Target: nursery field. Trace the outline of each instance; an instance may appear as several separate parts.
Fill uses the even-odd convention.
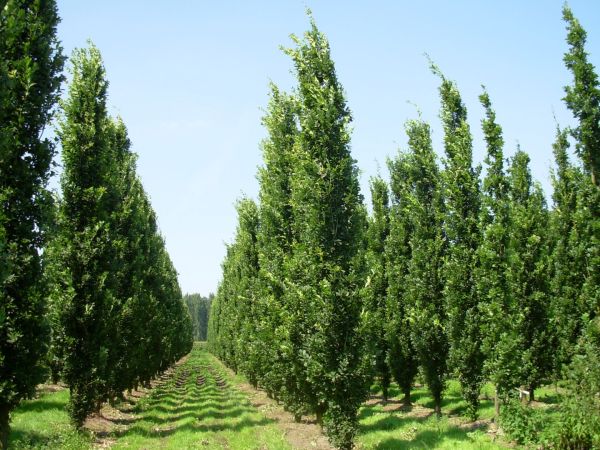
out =
[[[23,403],[14,413],[9,448],[24,449],[89,449],[93,448],[136,449],[158,448],[171,449],[331,449],[319,428],[310,417],[299,423],[294,422],[292,416],[264,394],[251,388],[242,376],[235,375],[197,343],[190,354],[152,384],[152,389],[131,392],[122,403],[102,408],[101,414],[89,417],[81,434],[70,425],[66,410],[69,394],[66,388],[55,385],[40,385],[38,398]],[[472,423],[462,417],[466,404],[461,398],[458,383],[449,382],[442,408],[443,416],[439,419],[434,415],[433,401],[425,388],[418,385],[413,392],[411,408],[405,408],[399,399],[400,394],[394,385],[390,391],[390,400],[383,404],[377,384],[373,386],[370,398],[359,411],[360,426],[356,446],[360,449],[452,448],[471,449],[496,449],[513,447],[505,437],[497,435],[491,419],[493,415],[492,389],[490,385],[483,389],[479,421]],[[553,394],[552,389],[541,389],[537,408],[552,411]]]

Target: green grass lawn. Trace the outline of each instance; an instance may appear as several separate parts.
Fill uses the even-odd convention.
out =
[[[268,419],[250,405],[246,397],[236,389],[231,387],[231,379],[207,352],[196,346],[187,361],[176,369],[174,376],[163,385],[154,389],[149,396],[140,400],[133,411],[136,418],[124,432],[116,435],[117,439],[112,448],[153,448],[176,449],[210,448],[219,449],[289,449],[283,434],[274,421]]]
[[[66,410],[69,390],[41,393],[39,398],[24,402],[13,414],[9,448],[22,449],[88,449],[94,446],[109,446],[115,449],[194,449],[285,450],[291,448],[276,420],[269,418],[249,403],[245,393],[235,387],[245,381],[240,375],[234,376],[198,343],[184,363],[178,366],[145,397],[133,404],[125,403],[117,405],[113,415],[107,414],[105,422],[111,427],[103,433],[77,433],[70,424]],[[433,402],[425,387],[414,388],[412,396],[413,405],[410,410],[404,410],[399,400],[401,396],[394,384],[390,390],[390,401],[384,405],[379,398],[379,388],[376,384],[372,390],[373,398],[359,410],[360,427],[357,443],[357,449],[500,449],[509,447],[507,439],[497,438],[487,432],[490,420],[493,416],[493,389],[490,384],[483,387],[479,422],[471,425],[462,415],[466,408],[457,382],[450,380],[443,402],[443,417],[439,420],[433,413]],[[538,412],[550,416],[558,396],[556,388],[547,387],[537,390]]]
[[[69,397],[69,391],[65,389],[56,392],[43,394],[37,399],[23,402],[12,415],[11,432],[9,439],[9,448],[22,449],[84,449],[91,448],[92,440],[89,434],[79,433],[70,425],[66,409]]]
[[[483,421],[472,426],[460,415],[466,410],[466,404],[460,394],[460,388],[457,382],[450,381],[442,405],[443,417],[438,419],[433,412],[433,401],[425,387],[415,388],[412,393],[413,406],[408,410],[403,409],[400,400],[402,396],[395,385],[390,388],[390,400],[385,406],[379,401],[371,401],[360,409],[360,432],[358,441],[362,449],[500,449],[507,448],[506,443],[495,443],[487,432],[487,424]],[[493,401],[482,399],[480,410],[481,419],[490,419],[493,415]],[[378,386],[373,386],[372,394],[378,394]],[[485,391],[492,386],[486,386],[483,393],[492,396]]]

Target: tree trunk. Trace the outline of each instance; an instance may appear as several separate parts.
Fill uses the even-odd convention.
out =
[[[498,392],[497,386],[495,390],[494,405],[494,412],[495,410],[494,417],[494,421],[497,425],[498,424],[499,418],[500,408]]]
[[[411,395],[410,390],[404,392],[404,396],[402,401],[403,405],[403,406],[407,408],[411,406]]]
[[[388,386],[384,385],[382,389],[383,403],[386,404],[388,400],[388,396],[389,394],[388,390]]]
[[[318,405],[316,409],[316,420],[318,424],[322,427],[323,425],[323,417],[326,410],[326,407],[323,405]]]
[[[434,411],[435,413],[438,418],[442,416],[441,406],[441,402],[437,402],[437,400],[435,404]]]
[[[0,449],[4,450],[8,448],[8,439],[10,431],[9,416],[10,410],[7,405],[1,405],[0,408]]]

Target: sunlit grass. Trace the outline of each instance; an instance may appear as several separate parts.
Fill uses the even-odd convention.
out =
[[[246,382],[242,375],[233,375],[200,345],[196,344],[187,361],[176,368],[170,376],[134,405],[128,404],[117,405],[124,415],[103,438],[114,449],[197,449],[282,450],[291,449],[276,421],[265,416],[250,404],[246,395],[235,386]],[[507,440],[488,433],[488,427],[494,414],[493,397],[493,386],[486,384],[481,391],[480,421],[473,425],[465,418],[466,404],[462,398],[458,382],[449,380],[442,405],[443,416],[439,420],[433,413],[433,401],[426,387],[418,385],[412,392],[412,408],[405,410],[401,404],[401,394],[396,385],[391,385],[389,402],[384,405],[381,400],[378,384],[370,390],[374,397],[359,410],[360,427],[357,442],[358,449],[501,449],[509,447]],[[66,410],[69,393],[64,389],[57,392],[43,394],[37,399],[24,402],[13,414],[9,448],[22,449],[91,449],[95,443],[92,433],[77,433],[70,424]],[[549,420],[555,415],[560,388],[547,386],[536,390],[536,414],[541,414]]]
[[[123,433],[116,436],[117,440],[112,448],[149,448],[180,449],[195,448],[224,449],[290,449],[281,431],[273,420],[266,418],[250,404],[244,394],[233,387],[231,377],[197,344],[186,362],[177,368],[175,375],[162,386],[155,388],[149,396],[139,401],[134,410],[136,419]]]
[[[396,385],[392,385],[390,392],[390,401],[384,406],[381,401],[372,401],[360,409],[360,429],[358,441],[361,449],[452,449],[502,449],[507,448],[506,442],[494,442],[492,436],[487,433],[487,426],[484,422],[470,426],[467,420],[461,416],[466,412],[466,402],[462,399],[459,383],[455,381],[449,381],[442,404],[443,417],[437,418],[433,412],[434,402],[425,386],[419,386],[413,389],[411,398],[413,405],[409,410],[402,409],[401,400],[402,396]],[[486,385],[482,390],[482,396],[479,414],[481,419],[491,419],[494,414],[492,386]],[[379,386],[375,385],[372,390],[372,394],[378,394]]]
[[[75,450],[91,448],[92,440],[88,434],[79,433],[71,426],[66,409],[69,397],[69,391],[64,389],[58,392],[43,394],[40,398],[23,402],[12,415],[11,432],[9,439],[9,448],[20,449],[71,449]]]

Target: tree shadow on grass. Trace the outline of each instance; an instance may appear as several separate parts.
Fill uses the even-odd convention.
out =
[[[30,412],[37,413],[55,409],[58,410],[63,411],[65,407],[65,402],[57,401],[53,400],[37,399],[36,400],[23,402],[18,408],[19,413],[26,413]]]
[[[114,432],[113,436],[119,438],[135,435],[146,437],[167,437],[182,432],[225,432],[223,431],[239,432],[246,428],[263,426],[275,423],[272,419],[263,418],[258,420],[248,418],[237,421],[229,422],[198,423],[199,421],[190,422],[180,425],[170,425],[159,427],[154,427],[150,430],[142,426],[136,425],[130,427],[126,430]]]

